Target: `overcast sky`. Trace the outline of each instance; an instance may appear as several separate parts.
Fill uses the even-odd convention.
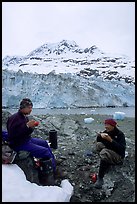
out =
[[[26,55],[33,50],[46,43],[54,43],[59,42],[64,39],[69,40],[73,40],[82,48],[90,47],[93,45],[95,45],[100,49],[105,52],[124,54],[134,59],[135,53],[135,2],[2,2],[2,57],[5,57],[7,55]]]

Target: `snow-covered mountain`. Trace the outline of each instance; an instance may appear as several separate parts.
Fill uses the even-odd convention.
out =
[[[25,56],[6,56],[2,61],[2,105],[5,107],[18,107],[20,100],[25,97],[30,97],[34,104],[34,108],[64,108],[87,107],[125,106],[135,106],[135,62],[131,61],[129,57],[122,55],[121,56],[103,52],[94,45],[89,48],[82,49],[73,41],[64,40],[58,43],[48,43],[41,46],[27,55]]]

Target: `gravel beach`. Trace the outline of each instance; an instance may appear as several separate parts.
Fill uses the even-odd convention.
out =
[[[102,190],[94,189],[91,179],[90,175],[93,173],[98,173],[99,163],[99,155],[95,152],[96,131],[100,131],[104,130],[104,126],[103,121],[107,118],[113,117],[108,115],[102,115],[98,114],[94,115],[75,114],[65,115],[61,114],[57,115],[37,115],[29,116],[34,118],[40,122],[40,124],[33,132],[32,136],[41,137],[47,140],[49,139],[48,136],[49,130],[53,129],[57,130],[58,143],[58,147],[56,150],[52,149],[55,156],[60,163],[60,167],[68,173],[66,177],[69,181],[74,187],[74,193],[71,198],[70,202],[134,202],[135,200],[135,118],[130,117],[125,117],[124,120],[117,120],[118,124],[118,128],[122,130],[125,133],[127,146],[126,151],[126,156],[123,165],[117,166],[113,166],[107,174],[106,173],[104,180],[105,180]],[[84,121],[85,118],[93,118],[93,121],[87,125]],[[6,119],[3,112],[3,128],[5,128],[5,123]],[[57,185],[60,185],[61,180],[57,180]]]
[[[94,115],[89,114],[75,114],[66,115],[60,114],[56,115],[36,116],[37,120],[41,120],[42,126],[34,132],[39,135],[48,140],[48,133],[50,129],[56,129],[58,133],[58,149],[54,150],[53,151],[56,157],[60,162],[62,169],[67,172],[67,178],[71,183],[74,187],[74,194],[71,199],[71,202],[133,202],[135,198],[135,118],[131,118],[125,117],[124,120],[117,120],[118,126],[125,134],[126,138],[127,145],[126,152],[126,157],[123,165],[111,168],[108,173],[105,177],[105,181],[102,189],[100,190],[93,188],[93,183],[91,180],[90,175],[93,173],[98,173],[99,163],[99,155],[95,151],[96,131],[100,131],[104,130],[104,120],[113,116],[109,115],[102,115],[98,114]],[[84,122],[84,118],[91,118],[94,120],[88,124]],[[60,181],[58,181],[59,186]]]

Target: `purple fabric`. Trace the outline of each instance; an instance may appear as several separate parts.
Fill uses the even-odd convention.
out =
[[[52,161],[54,172],[56,167],[55,163],[55,159],[54,155],[51,150],[46,140],[45,140],[38,138],[32,138],[28,140],[28,141],[21,145],[13,149],[18,152],[19,151],[27,151],[31,153],[31,155],[37,158],[41,158],[48,159],[52,158]]]
[[[18,111],[18,112],[12,115],[8,118],[7,123],[8,137],[10,138],[8,138],[12,148],[16,147],[22,144],[24,144],[24,142],[28,141],[31,137],[31,133],[32,133],[34,129],[32,128],[28,128],[26,125],[26,124],[29,120],[28,117],[25,117],[22,112]]]

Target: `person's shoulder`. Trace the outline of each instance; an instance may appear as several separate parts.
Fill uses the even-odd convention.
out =
[[[19,115],[19,111],[9,116],[9,119],[11,119]]]
[[[118,131],[120,135],[121,135],[125,136],[124,132],[121,130],[117,128]]]

